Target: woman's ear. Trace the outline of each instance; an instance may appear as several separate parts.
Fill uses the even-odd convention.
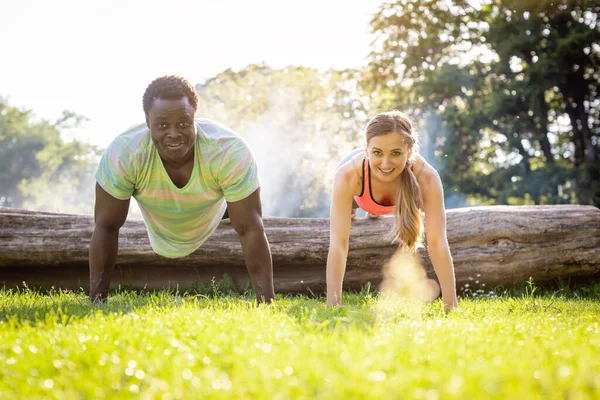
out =
[[[368,146],[365,146],[365,155],[368,160],[369,157],[369,153]]]

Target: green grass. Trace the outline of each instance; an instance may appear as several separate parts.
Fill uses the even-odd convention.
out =
[[[224,293],[216,286],[203,294],[183,294],[172,291],[143,293],[118,289],[105,304],[90,304],[83,292],[0,289],[0,398],[56,398],[60,399],[135,398],[183,399],[196,398],[282,398],[323,398],[332,399],[365,398],[480,399],[484,398],[547,399],[600,398],[600,282],[578,287],[563,285],[542,291],[529,284],[516,289],[479,292],[460,299],[461,312],[444,313],[440,302],[424,305],[415,303],[383,301],[374,293],[345,294],[344,307],[328,310],[322,298],[301,296],[278,296],[277,305],[256,307],[251,294]]]

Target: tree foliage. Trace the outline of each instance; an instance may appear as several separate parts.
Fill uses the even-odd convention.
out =
[[[600,50],[597,20],[600,1],[512,1],[487,0],[479,8],[467,1],[409,0],[383,5],[372,21],[372,29],[379,39],[370,57],[370,75],[364,86],[377,93],[381,108],[404,108],[421,118],[435,148],[431,151],[441,169],[444,181],[451,189],[484,203],[551,203],[574,202],[600,205],[600,195],[598,151],[599,143],[598,59]]]
[[[315,69],[293,66],[281,69],[273,69],[263,64],[257,65],[252,64],[239,71],[226,70],[196,87],[200,99],[198,116],[210,118],[229,126],[248,141],[257,159],[261,176],[263,200],[266,215],[298,217],[328,216],[331,185],[336,164],[341,157],[355,147],[362,145],[364,125],[368,117],[367,110],[368,99],[361,90],[358,84],[360,72],[351,70],[321,72]]]
[[[93,205],[93,176],[100,149],[78,141],[64,143],[60,135],[61,129],[66,129],[79,123],[83,117],[66,110],[55,124],[44,120],[35,122],[30,111],[19,110],[0,98],[0,207],[21,207],[54,211],[79,212],[91,212]]]
[[[338,160],[353,148],[364,145],[364,129],[369,118],[379,112],[397,108],[414,116],[422,133],[422,154],[438,168],[445,186],[447,207],[469,204],[520,204],[576,203],[600,205],[600,95],[600,27],[598,23],[600,0],[405,0],[383,3],[370,24],[375,37],[367,69],[321,71],[296,65],[276,70],[264,64],[252,64],[240,70],[226,70],[196,86],[200,99],[198,115],[226,124],[247,139],[256,156],[262,180],[265,215],[297,217],[327,216],[333,175]],[[75,200],[77,210],[92,210],[94,164],[99,149],[79,142],[63,143],[59,133],[82,118],[68,111],[56,122],[34,121],[30,112],[16,109],[0,99],[0,206],[23,206],[60,209],[64,196]],[[84,200],[77,197],[80,192],[89,193]]]

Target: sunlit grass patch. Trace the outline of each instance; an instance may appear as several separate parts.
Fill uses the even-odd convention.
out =
[[[177,291],[141,292],[118,290],[103,304],[90,304],[84,292],[0,289],[0,398],[50,397],[55,398],[380,398],[597,398],[600,394],[599,284],[538,290],[531,284],[519,288],[499,289],[460,298],[460,312],[445,313],[439,301],[427,304],[397,299],[394,304],[371,290],[345,295],[343,308],[327,308],[323,299],[316,296],[279,296],[273,306],[257,306],[251,293],[238,294],[216,286],[211,290],[182,293]]]

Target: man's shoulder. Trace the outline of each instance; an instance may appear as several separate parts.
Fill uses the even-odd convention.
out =
[[[235,139],[240,139],[241,137],[230,128],[222,124],[215,121],[208,119],[204,118],[202,119],[197,119],[195,120],[198,130],[198,134],[207,140]]]
[[[124,132],[119,135],[109,145],[121,150],[126,149],[129,151],[136,153],[147,148],[151,142],[151,139],[148,127],[144,122],[133,126],[129,128]]]
[[[236,154],[249,152],[250,147],[243,137],[239,135],[231,129],[219,123],[209,119],[196,119],[196,123],[198,128],[198,139],[201,145],[201,150],[207,157],[212,159],[227,155],[231,156]]]

